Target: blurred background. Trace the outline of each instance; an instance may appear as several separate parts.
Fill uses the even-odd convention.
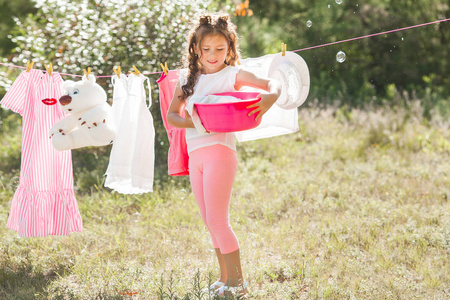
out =
[[[287,43],[287,50],[294,50],[437,20],[449,17],[450,7],[447,1],[427,0],[368,0],[364,1],[336,0],[286,0],[270,1],[254,0],[245,2],[208,0],[199,1],[185,0],[146,1],[92,0],[18,0],[12,1],[0,0],[0,56],[3,63],[25,66],[27,60],[35,62],[34,68],[45,70],[44,64],[52,63],[56,72],[82,75],[82,69],[90,67],[95,75],[112,75],[114,66],[121,66],[126,73],[135,65],[141,72],[161,72],[160,63],[168,62],[169,69],[180,68],[190,23],[200,11],[223,11],[229,13],[238,30],[242,57],[256,57],[281,51],[281,42]],[[436,112],[447,119],[450,115],[449,49],[450,35],[450,21],[432,25],[316,49],[298,52],[308,64],[311,76],[311,87],[309,97],[301,109],[317,106],[334,105],[342,109],[409,106],[412,101],[420,101],[426,119]],[[20,173],[21,117],[10,111],[0,108],[0,179],[7,181]],[[110,147],[92,147],[73,151],[75,186],[79,193],[90,192],[94,185],[102,186],[104,173],[108,164]],[[156,185],[167,182],[167,136],[161,120],[156,81],[160,75],[150,75],[153,104],[151,108],[157,135],[156,158]],[[0,98],[4,95],[22,69],[0,65]],[[98,79],[108,92],[109,99],[112,98],[110,78]],[[337,61],[336,56],[339,51],[345,52],[345,62]],[[77,79],[65,75],[63,79]]]

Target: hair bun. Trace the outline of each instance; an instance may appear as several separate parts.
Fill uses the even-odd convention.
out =
[[[219,16],[217,20],[216,24],[221,27],[227,27],[228,25],[229,16],[227,15],[221,15],[223,16]]]
[[[211,16],[209,15],[202,15],[201,17],[200,15],[199,21],[200,25],[206,25],[211,24]]]

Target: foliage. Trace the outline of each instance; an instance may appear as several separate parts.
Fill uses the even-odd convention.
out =
[[[8,185],[13,181],[20,175],[21,151],[22,139],[21,130],[21,118],[15,113],[1,109],[0,110],[0,187],[5,187],[3,186]],[[18,184],[14,184],[16,187]]]
[[[14,56],[11,52],[17,45],[10,39],[10,34],[16,24],[13,18],[13,16],[19,19],[23,19],[30,13],[34,13],[36,9],[32,0],[15,0],[17,1],[0,0],[0,57],[5,57],[2,62],[7,62]],[[4,87],[8,87],[12,84],[12,80],[16,75],[18,71],[13,68],[8,68],[0,65],[0,95],[3,94]],[[2,112],[0,109],[0,121],[2,118]]]
[[[30,16],[23,22],[17,20],[17,30],[14,34],[13,41],[17,43],[16,54],[12,60],[16,63],[23,63],[28,59],[33,58],[37,68],[43,68],[43,64],[53,62],[55,71],[64,73],[79,74],[90,65],[93,69],[96,75],[110,75],[114,66],[122,65],[125,71],[134,65],[142,71],[160,71],[159,63],[167,61],[172,68],[177,65],[181,59],[180,54],[184,49],[185,37],[189,22],[195,14],[212,7],[211,1],[148,1],[138,0],[125,2],[117,0],[97,1],[37,0],[36,5],[39,10],[36,14]]]
[[[5,0],[0,0],[0,56],[9,56],[12,49],[16,46],[11,40],[8,36],[15,24],[12,16],[22,19],[29,13],[35,13],[36,9],[32,0],[17,0],[13,1]]]
[[[385,88],[393,83],[401,93],[405,90],[410,93],[415,90],[419,99],[425,95],[423,89],[428,84],[423,81],[424,76],[434,76],[433,87],[441,99],[449,100],[450,88],[450,63],[448,49],[450,38],[450,21],[442,23],[350,42],[299,52],[308,64],[311,75],[311,90],[309,99],[331,102],[336,100],[353,106],[374,103],[390,105],[392,100],[386,95]],[[304,48],[428,22],[446,18],[450,13],[450,7],[447,3],[437,0],[413,0],[393,1],[389,0],[377,1],[373,0],[361,2],[344,0],[340,5],[331,0],[305,1],[286,0],[272,1],[253,0],[249,3],[255,14],[250,18],[238,18],[237,21],[245,54],[249,56],[258,56],[262,54],[280,52],[280,42],[286,42],[290,51]],[[345,63],[338,63],[335,58],[337,52],[343,50],[347,57]],[[308,20],[312,21],[311,28],[306,25]]]

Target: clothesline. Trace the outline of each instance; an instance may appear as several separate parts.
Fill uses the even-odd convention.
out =
[[[319,48],[328,46],[347,42],[362,39],[395,32],[421,27],[439,23],[444,22],[450,21],[450,17],[446,19],[442,19],[431,22],[414,25],[391,30],[372,34],[343,40],[324,44],[308,47],[291,51],[292,52],[299,52]],[[16,68],[26,69],[26,67],[9,64],[0,62],[0,65]],[[58,74],[65,76],[78,77],[82,77],[82,75],[71,74],[63,73]],[[162,71],[158,72],[145,72],[141,74],[145,75],[161,74],[164,72]],[[96,78],[109,78],[115,75],[99,75],[101,76],[96,76]],[[46,71],[41,70],[45,73]]]
[[[305,48],[297,50],[291,51],[294,52],[298,52],[313,49],[327,46],[346,42],[351,41],[372,37],[380,35],[385,34],[401,31],[409,29],[416,28],[429,25],[443,22],[450,21],[450,18],[446,18],[448,19],[443,19],[431,22],[415,25],[396,29],[368,35],[353,38],[334,42],[315,46]]]

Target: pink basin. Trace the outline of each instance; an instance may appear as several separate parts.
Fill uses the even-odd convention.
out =
[[[228,93],[215,94],[213,95],[226,96],[232,96],[243,100],[240,101],[225,103],[196,103],[194,104],[204,128],[211,132],[234,132],[252,129],[258,126],[261,122],[261,117],[259,120],[255,120],[257,113],[250,116],[247,114],[256,108],[247,109],[246,107],[259,101],[260,101],[260,98],[255,98],[260,94],[253,92],[230,92]]]

